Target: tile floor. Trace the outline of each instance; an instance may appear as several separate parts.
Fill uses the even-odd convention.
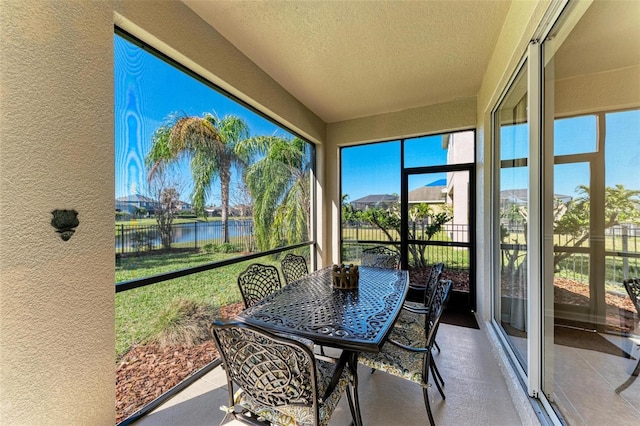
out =
[[[447,399],[443,401],[434,386],[430,392],[431,404],[437,425],[532,425],[540,424],[525,395],[515,381],[515,376],[506,369],[504,356],[489,340],[495,340],[493,332],[483,323],[480,330],[442,324],[438,334],[438,343],[443,351],[435,357],[446,384],[445,391]],[[428,425],[421,388],[417,385],[381,372],[370,374],[370,369],[360,368],[359,373],[359,392],[364,425]],[[137,422],[135,426],[169,426],[234,425],[239,423],[225,418],[219,406],[228,405],[225,372],[220,368],[216,368],[191,386]],[[331,419],[330,425],[350,425],[351,419],[346,397],[343,397]]]
[[[554,398],[568,424],[573,425],[640,425],[640,379],[636,380],[633,384],[619,394],[615,393],[615,389],[627,379],[635,366],[640,355],[640,347],[626,347],[633,359],[629,359],[594,351],[558,345],[554,345],[554,366],[553,376]],[[623,337],[604,335],[615,344],[623,348]]]

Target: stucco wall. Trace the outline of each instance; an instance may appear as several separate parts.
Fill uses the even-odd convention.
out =
[[[562,80],[555,83],[555,116],[568,116],[592,112],[630,108],[637,108],[640,97],[640,65],[626,68],[614,70]]]
[[[114,220],[112,10],[108,2],[16,1],[0,2],[0,207],[0,420],[2,425],[111,425],[115,421],[114,280],[113,227]],[[76,209],[80,223],[70,241],[64,242],[50,224],[53,209]]]

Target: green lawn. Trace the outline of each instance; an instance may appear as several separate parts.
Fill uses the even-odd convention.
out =
[[[158,318],[174,303],[181,300],[190,300],[209,307],[213,310],[225,305],[243,301],[237,286],[237,277],[248,265],[257,261],[251,260],[205,272],[122,292],[116,294],[116,354],[118,358],[129,350],[131,345],[143,342],[158,331]],[[164,272],[191,267],[232,257],[237,257],[238,253],[225,254],[185,253],[134,257],[122,259],[116,270],[116,281],[120,282],[154,275]],[[256,260],[261,263],[279,265],[278,261],[269,256]]]

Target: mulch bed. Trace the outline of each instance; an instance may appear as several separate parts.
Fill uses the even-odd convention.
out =
[[[450,270],[444,269],[440,279],[453,280],[453,290],[467,293],[470,291],[469,278],[469,272],[467,271]],[[428,280],[431,268],[415,268],[410,270],[409,276],[410,284],[417,286],[425,286]]]
[[[195,371],[216,359],[217,352],[213,341],[208,341],[196,346],[189,347],[183,346],[160,347],[158,344],[134,346],[122,359],[118,365],[116,383],[116,423],[120,422],[185,379]]]
[[[133,346],[119,361],[116,374],[116,423],[119,423],[139,410],[198,370],[214,360],[218,357],[215,345],[211,339],[194,346],[179,345],[175,346],[162,346],[158,344],[146,344]],[[243,307],[241,303],[221,308],[221,318],[231,318],[241,311]]]

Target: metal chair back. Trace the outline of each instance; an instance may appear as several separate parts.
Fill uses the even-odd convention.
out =
[[[395,269],[399,268],[400,261],[400,257],[398,252],[383,246],[378,246],[363,250],[361,260],[361,265],[364,266],[377,267]]]
[[[242,323],[228,323],[214,322],[212,328],[214,339],[227,375],[230,405],[234,406],[235,400],[234,383],[254,401],[265,406],[273,407],[292,406],[303,406],[312,408],[315,415],[314,424],[319,424],[318,407],[318,398],[315,357],[309,346],[311,342],[304,339],[295,340],[274,334]]]
[[[286,285],[301,278],[308,274],[308,269],[307,265],[306,260],[303,256],[296,255],[289,252],[281,261],[281,271]]]
[[[444,268],[444,263],[440,263],[433,266],[430,271],[429,278],[426,285],[425,290],[424,305],[428,308],[431,304],[434,296]]]
[[[259,264],[252,264],[238,276],[238,284],[246,308],[250,307],[261,300],[266,296],[281,288],[281,283],[278,271],[275,266]]]

